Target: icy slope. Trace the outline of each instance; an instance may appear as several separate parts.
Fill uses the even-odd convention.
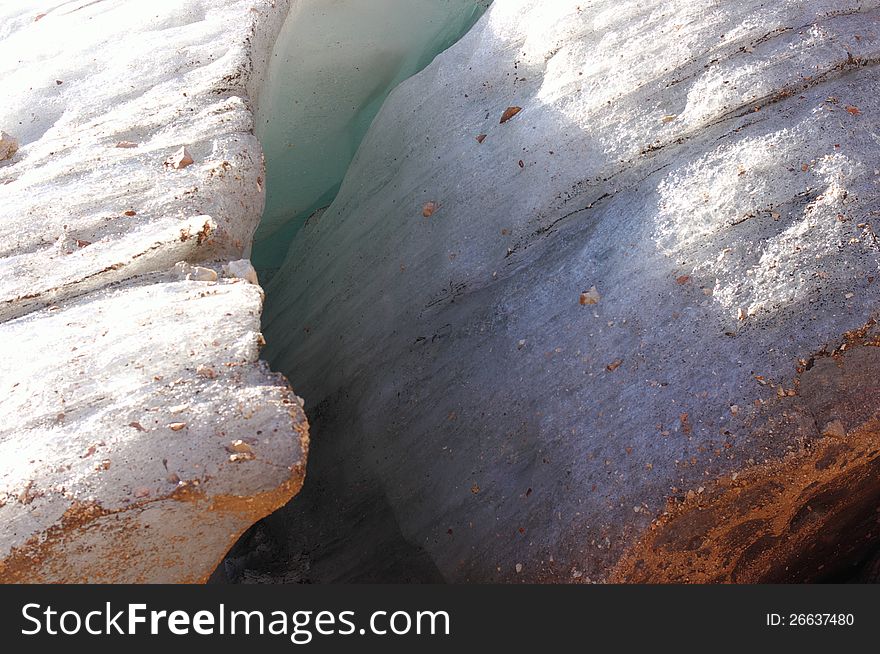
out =
[[[428,64],[435,55],[456,41],[486,8],[486,0],[349,0],[330,2],[323,0],[302,0],[295,2],[276,43],[268,72],[268,84],[256,116],[256,131],[265,149],[268,164],[266,209],[256,237],[254,261],[258,268],[277,268],[283,260],[290,239],[311,213],[331,202],[363,136],[390,90]]]
[[[253,131],[252,99],[260,88],[270,48],[290,3],[273,0],[89,0],[31,3],[0,1],[0,130],[15,138],[20,147],[0,164],[0,582],[180,582],[205,580],[240,532],[288,500],[302,485],[308,438],[304,414],[285,379],[260,362],[262,289],[246,281],[248,266],[240,262],[262,210],[262,151]],[[180,147],[186,147],[193,161],[188,167],[171,166]]]
[[[313,461],[322,484],[284,509],[291,529],[310,520],[332,545],[312,551],[312,571],[329,578],[385,564],[362,497],[380,497],[404,540],[423,551],[446,580],[583,580],[608,578],[616,565],[621,579],[756,580],[798,576],[798,549],[818,542],[818,559],[828,559],[834,542],[815,538],[837,516],[832,533],[843,533],[877,504],[870,443],[876,442],[877,368],[868,331],[843,333],[868,323],[880,297],[875,222],[880,164],[877,1],[659,2],[497,0],[465,39],[392,93],[362,144],[333,205],[299,233],[267,296],[267,354],[305,396],[320,437]],[[644,554],[631,549],[647,533],[659,534]]]

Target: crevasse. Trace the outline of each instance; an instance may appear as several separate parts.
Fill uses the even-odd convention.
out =
[[[252,258],[265,284],[282,262],[294,235],[311,214],[330,204],[366,131],[393,87],[423,69],[435,56],[458,40],[485,11],[491,0],[303,0],[294,4],[276,43],[269,68],[267,82],[256,113],[256,132],[264,147],[267,167],[267,198],[262,222],[255,236]]]

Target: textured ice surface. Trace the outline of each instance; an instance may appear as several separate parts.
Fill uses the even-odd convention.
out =
[[[423,552],[445,579],[602,579],[623,550],[664,508],[666,497],[700,490],[709,480],[803,447],[803,434],[816,434],[815,419],[801,398],[778,400],[779,390],[792,389],[797,361],[867,321],[879,301],[878,246],[871,226],[877,215],[880,162],[877,2],[841,0],[760,2],[497,0],[465,38],[392,93],[363,142],[332,206],[298,234],[288,258],[269,288],[265,318],[269,355],[305,396],[320,436],[310,465],[321,488],[309,488],[287,509],[290,526],[314,522],[326,545],[313,553],[312,571],[327,579],[382,565],[383,535],[369,531],[362,497],[376,497],[402,538]],[[334,527],[358,547],[345,549],[322,531],[340,513],[349,522]],[[754,438],[766,404],[785,426]],[[523,110],[502,125],[500,115],[511,105]],[[333,489],[333,511],[320,506]]]
[[[238,533],[291,497],[301,484],[307,446],[304,417],[286,381],[260,361],[262,289],[241,279],[220,278],[226,262],[231,277],[253,278],[240,260],[262,210],[262,151],[254,134],[250,101],[259,85],[270,47],[289,3],[282,0],[93,0],[30,2],[0,1],[0,462],[0,582],[29,581],[183,582],[205,579]],[[195,163],[179,171],[162,165],[182,145],[191,152]],[[246,438],[251,456],[230,460],[232,443]]]
[[[255,260],[259,268],[277,268],[283,259],[291,237],[311,213],[331,202],[363,136],[390,91],[402,81],[428,64],[435,55],[456,41],[485,9],[488,2],[479,0],[301,0],[294,3],[277,42],[269,68],[268,87],[261,98],[255,128],[263,144],[267,162],[267,203],[255,244]]]

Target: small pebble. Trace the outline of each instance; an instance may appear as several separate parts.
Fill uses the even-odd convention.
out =
[[[431,201],[424,204],[422,214],[426,218],[430,218],[437,210],[440,206],[435,202]]]
[[[242,440],[238,439],[231,442],[231,443],[226,449],[232,453],[248,453],[253,454],[253,449],[249,444]]]
[[[17,140],[9,134],[4,131],[0,130],[0,161],[9,159],[17,152],[19,145]]]
[[[580,296],[579,301],[581,305],[594,305],[599,303],[601,296],[595,286],[592,286],[589,290],[581,293]]]
[[[184,146],[174,153],[172,156],[165,160],[164,165],[171,168],[178,170],[185,168],[194,163],[193,159],[186,147]]]
[[[197,374],[202,377],[208,379],[213,379],[217,377],[216,371],[212,367],[205,365],[200,365],[197,369]]]

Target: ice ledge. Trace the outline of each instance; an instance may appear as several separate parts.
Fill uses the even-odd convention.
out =
[[[229,265],[245,256],[263,207],[263,152],[253,133],[252,103],[259,91],[272,43],[289,9],[289,0],[156,1],[148,3],[82,0],[45,5],[39,10],[13,3],[0,4],[0,72],[5,87],[0,103],[0,126],[17,144],[0,163],[0,492],[0,582],[172,582],[204,580],[237,536],[249,525],[289,500],[302,485],[309,437],[301,404],[284,380],[259,360],[262,289],[233,274],[245,265]]]

